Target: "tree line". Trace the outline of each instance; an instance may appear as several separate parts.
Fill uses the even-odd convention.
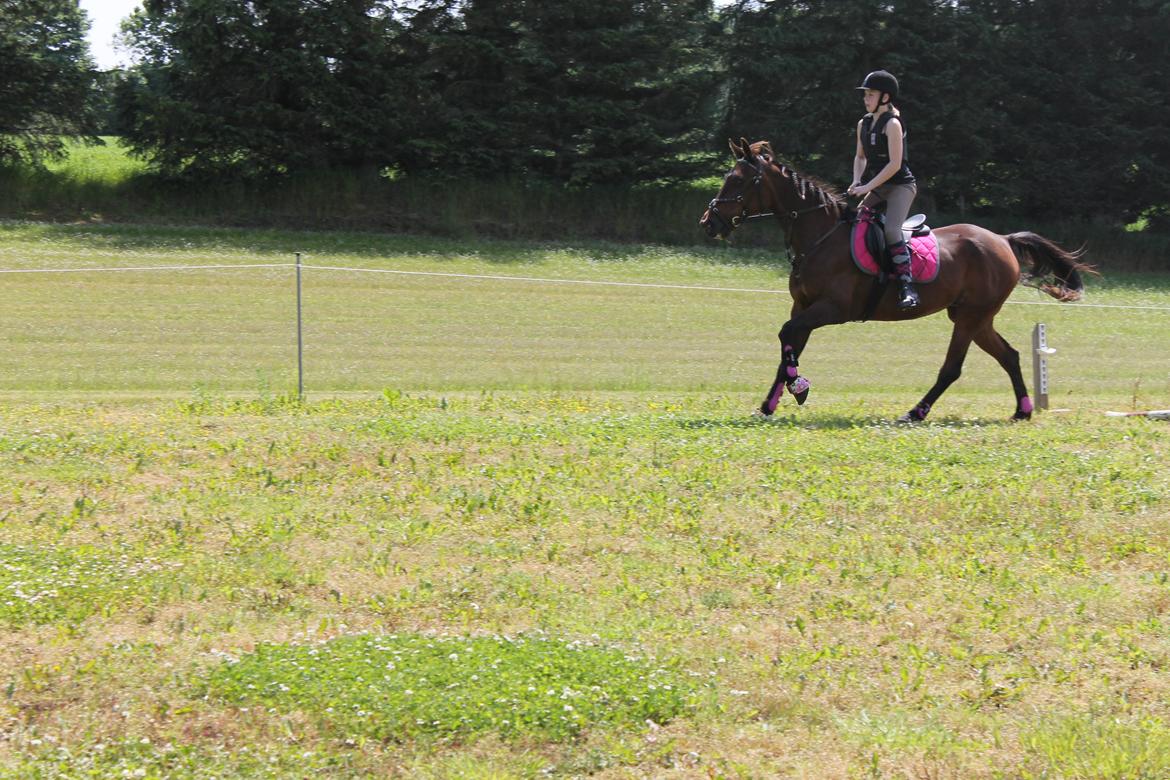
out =
[[[838,0],[834,2],[663,0],[147,0],[123,25],[135,65],[109,74],[95,71],[83,41],[87,22],[76,0],[0,0],[0,164],[33,163],[60,152],[62,135],[117,133],[162,175],[190,180],[263,178],[324,169],[441,180],[464,177],[559,183],[566,188],[692,181],[727,169],[726,137],[765,139],[796,168],[842,186],[849,181],[860,100],[854,88],[867,72],[883,67],[899,76],[909,158],[929,206],[954,212],[1021,213],[1038,218],[1073,218],[1170,230],[1170,6],[1166,0]]]

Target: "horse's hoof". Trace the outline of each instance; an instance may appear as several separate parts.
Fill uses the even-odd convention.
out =
[[[930,406],[926,404],[920,403],[908,412],[897,419],[896,422],[902,424],[910,424],[924,421],[930,410]]]
[[[804,376],[798,376],[787,384],[787,388],[799,405],[803,405],[810,391],[810,383]]]
[[[1012,421],[1025,421],[1030,420],[1032,416],[1032,412],[1027,412],[1020,410],[1022,411],[1016,411],[1012,417]]]
[[[769,409],[768,401],[764,401],[761,405],[754,413],[754,416],[762,417],[766,418],[771,416],[775,410],[775,407]]]

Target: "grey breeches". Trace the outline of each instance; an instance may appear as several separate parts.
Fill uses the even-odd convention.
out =
[[[883,200],[887,203],[886,210],[885,235],[888,246],[903,241],[901,226],[909,215],[910,208],[917,192],[916,183],[906,184],[885,184],[868,193],[863,200],[862,205],[872,207]]]

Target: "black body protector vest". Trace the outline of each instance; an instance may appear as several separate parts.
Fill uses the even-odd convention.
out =
[[[866,183],[873,179],[890,161],[889,140],[885,133],[886,126],[894,116],[891,112],[886,112],[875,122],[873,114],[867,114],[862,121],[861,134],[861,141],[867,162],[863,175],[862,184]],[[903,122],[903,151],[901,168],[885,183],[890,184],[906,184],[916,182],[915,178],[908,166],[908,152],[905,127]]]

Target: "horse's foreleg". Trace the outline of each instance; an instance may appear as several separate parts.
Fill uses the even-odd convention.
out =
[[[776,376],[760,409],[764,415],[771,415],[776,409],[786,386],[793,395],[798,404],[802,405],[806,399],[810,388],[809,381],[798,374],[797,350],[790,344],[785,342],[782,335],[782,357]]]
[[[897,420],[900,422],[918,422],[924,420],[938,398],[960,377],[963,364],[973,337],[974,329],[961,322],[955,322],[949,346],[943,365],[940,369],[935,383],[915,407]]]
[[[1018,352],[990,325],[975,335],[974,339],[976,344],[995,359],[1009,376],[1016,399],[1016,409],[1012,417],[1016,420],[1030,420],[1033,410],[1033,404],[1029,396],[1021,369]]]
[[[776,376],[760,408],[760,412],[765,415],[773,414],[786,387],[793,395],[798,404],[803,404],[809,392],[810,382],[798,372],[798,360],[813,330],[824,325],[836,323],[844,321],[835,306],[822,302],[796,314],[784,325],[779,333],[781,345],[781,359]]]

